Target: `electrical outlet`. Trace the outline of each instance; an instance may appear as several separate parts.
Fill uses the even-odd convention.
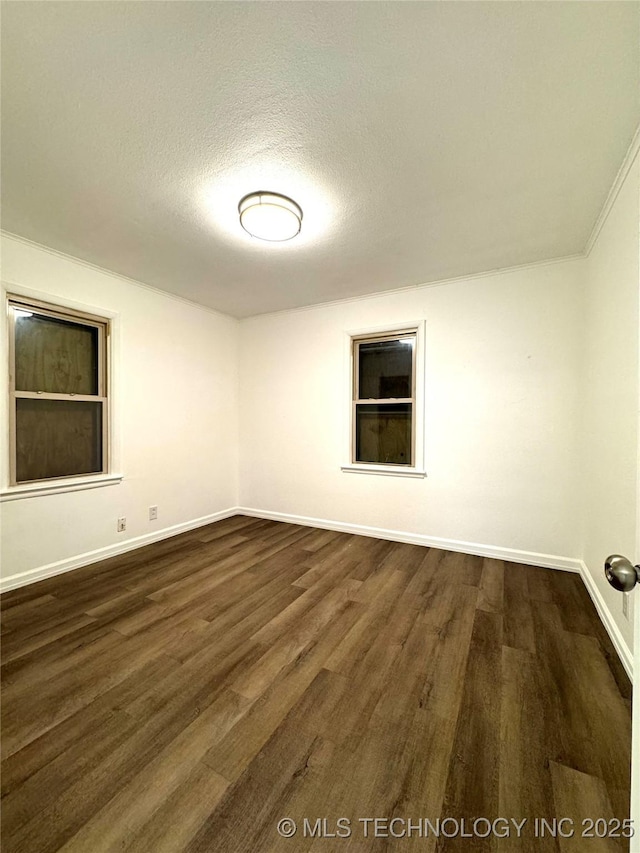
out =
[[[117,532],[122,532],[126,530],[126,517],[120,517],[117,521]]]
[[[623,593],[622,606],[622,610],[623,616],[627,619],[629,619],[629,601],[630,593]]]
[[[157,520],[158,516],[158,507],[156,506],[150,506],[149,509],[149,520]]]

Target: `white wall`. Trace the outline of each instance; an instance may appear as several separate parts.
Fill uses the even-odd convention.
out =
[[[603,574],[603,563],[608,553],[617,552],[637,561],[640,557],[636,550],[636,481],[638,442],[638,350],[640,219],[639,207],[640,163],[637,158],[625,180],[587,259],[585,284],[586,316],[585,329],[584,419],[585,427],[584,465],[585,527],[584,560],[595,584],[629,647],[633,647],[633,622],[631,610],[638,594],[630,595],[630,620],[622,616],[622,596],[609,586]]]
[[[241,323],[241,435],[240,500],[245,507],[490,546],[564,557],[576,562],[581,552],[581,528],[578,510],[581,328],[584,260],[570,260],[325,306],[252,318]],[[426,480],[342,473],[348,404],[345,394],[345,335],[348,331],[426,319]]]
[[[40,292],[54,302],[58,299],[80,303],[96,311],[116,312],[114,395],[118,466],[125,478],[120,484],[90,490],[2,502],[2,577],[12,576],[214,514],[237,505],[238,440],[237,403],[238,367],[238,325],[237,321],[12,238],[2,238],[2,278],[7,288],[29,288]],[[127,532],[116,533],[117,517],[127,517]],[[158,521],[148,521],[148,506],[158,505]],[[1,406],[6,407],[6,386],[0,388]],[[6,447],[7,434],[3,432],[3,451]],[[4,383],[7,371],[0,371]]]

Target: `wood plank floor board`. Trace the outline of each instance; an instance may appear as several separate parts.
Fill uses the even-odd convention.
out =
[[[421,617],[426,632],[432,635],[436,641],[428,661],[421,697],[421,708],[433,713],[439,718],[450,721],[452,733],[455,729],[464,687],[464,681],[475,618],[477,591],[472,587],[462,584],[445,586],[438,597],[430,599],[430,604]]]
[[[416,570],[412,574],[402,594],[402,602],[405,607],[422,611],[427,607],[427,601],[429,596],[437,586],[437,577],[432,567],[437,558],[433,549],[423,548],[420,562]]]
[[[244,596],[226,596],[227,589],[236,582],[236,578],[229,579],[220,587],[217,605],[220,613],[231,612],[238,615],[244,607],[244,615],[250,612],[255,606],[260,604],[266,597],[279,592],[293,584],[300,576],[304,570],[301,566],[302,549],[293,547],[285,551],[262,559],[257,564],[252,558],[244,563],[248,570],[243,573],[247,576],[250,586],[249,590]],[[303,588],[294,587],[298,594],[302,594]]]
[[[564,572],[561,578],[556,579],[554,585],[554,601],[558,605],[563,625],[567,631],[589,635],[593,635],[594,629],[593,622],[590,616],[589,595],[580,576],[574,573]]]
[[[442,571],[443,563],[447,552],[434,548],[426,548],[425,553],[420,571],[416,573],[409,583],[407,591],[413,591],[415,595],[415,606],[422,611],[432,610],[432,605],[443,593],[443,588],[447,585],[442,582],[447,575]],[[449,586],[454,587],[453,580]]]
[[[100,726],[100,720],[108,718],[115,711],[124,710],[129,703],[165,679],[179,665],[168,656],[157,656],[89,704],[67,717],[52,729],[45,732],[5,759],[2,764],[2,796],[16,788],[26,779],[49,764],[59,755],[74,746],[82,747],[85,737]],[[64,762],[73,764],[73,759],[66,756]]]
[[[529,569],[526,576],[530,599],[539,602],[557,603],[557,589],[558,583],[565,583],[554,577],[555,572],[554,570],[537,567],[528,567]]]
[[[395,543],[385,540],[368,537],[358,537],[363,539],[362,544],[359,544],[359,548],[364,549],[366,553],[361,556],[358,566],[352,573],[352,577],[356,580],[365,581],[376,567],[380,565],[388,554],[392,553]]]
[[[146,595],[142,592],[135,590],[127,590],[119,594],[113,595],[106,600],[97,604],[92,604],[85,611],[87,615],[92,616],[97,619],[104,618],[108,619],[112,615],[123,617],[137,610],[141,604],[147,601]]]
[[[483,558],[471,555],[464,554],[445,551],[440,566],[440,570],[450,583],[462,584],[479,587],[481,581],[483,565]]]
[[[307,799],[313,815],[346,813],[356,825],[360,817],[377,815],[407,819],[420,815],[440,814],[456,723],[454,708],[459,707],[462,691],[462,675],[456,679],[455,657],[450,654],[456,646],[462,665],[466,662],[468,642],[459,643],[460,636],[473,622],[477,593],[468,585],[454,589],[449,587],[430,625],[414,608],[411,629],[394,657],[382,690],[376,690],[377,700],[373,707],[361,698],[367,674],[360,685],[352,678],[345,678],[351,689],[320,730],[322,734],[336,739],[337,747],[318,790],[308,794]],[[348,850],[385,849],[383,840],[373,841],[353,836],[345,846]],[[349,737],[345,738],[343,730],[344,711],[352,702],[359,711]],[[434,841],[415,838],[402,840],[402,849],[434,850]],[[438,697],[448,707],[448,716],[440,718],[431,710],[438,705]],[[432,679],[440,681],[440,675],[447,686],[440,697],[434,692]],[[331,850],[325,841],[316,840],[311,850]]]
[[[318,675],[281,725],[280,729],[300,730],[314,738],[314,747],[298,777],[298,784],[287,788],[266,816],[261,830],[256,842],[259,849],[277,849],[277,836],[273,830],[284,813],[296,820],[300,826],[304,826],[304,818],[310,816],[312,825],[323,812],[325,804],[321,801],[321,795],[333,790],[337,782],[336,764],[333,760],[336,753],[336,745],[316,731],[323,721],[331,715],[344,686],[345,679],[324,669]],[[306,849],[310,847],[310,840],[302,833],[293,849]],[[342,766],[341,759],[337,765]]]
[[[6,853],[163,853],[247,851],[254,853],[375,853],[385,851],[436,853],[610,853],[629,850],[625,840],[534,837],[534,818],[625,818],[629,807],[630,685],[578,575],[373,538],[236,516],[2,596],[2,844]],[[360,818],[417,819],[499,817],[530,820],[520,837],[365,837]],[[326,818],[329,830],[340,816],[352,820],[349,839],[301,833],[302,821]],[[299,822],[295,838],[281,839],[275,826],[286,815]]]
[[[90,667],[92,662],[105,657],[109,650],[120,644],[121,636],[93,622],[83,627],[75,629],[62,637],[56,639],[46,646],[15,657],[2,667],[2,693],[8,716],[12,715],[12,702],[28,701],[29,696],[34,697],[39,695],[46,685],[54,690],[66,673],[82,672],[84,666]]]
[[[535,635],[526,568],[515,564],[505,563],[503,581],[503,641],[504,645],[536,654]]]
[[[72,630],[61,637],[57,637],[44,647],[31,650],[13,657],[11,661],[4,662],[1,671],[3,694],[6,699],[13,689],[19,690],[22,685],[35,684],[53,677],[74,666],[78,658],[95,653],[97,649],[114,642],[118,638],[109,636],[112,632],[95,619],[88,624]]]
[[[341,638],[360,616],[361,606],[347,600],[343,609],[319,641],[284,669],[238,724],[202,760],[233,783],[263,746],[273,732],[311,684]]]
[[[279,529],[263,534],[263,538],[261,544],[255,549],[256,558],[263,559],[276,553],[297,543],[303,543],[312,538],[313,533],[312,528],[293,524],[275,523],[279,525]]]
[[[558,847],[557,839],[551,835],[536,837],[531,828],[531,820],[545,818],[551,822],[556,815],[552,794],[552,781],[548,757],[545,727],[540,725],[540,690],[545,688],[539,679],[534,655],[526,651],[503,644],[502,651],[499,793],[499,814],[509,816],[519,821],[526,819],[529,823],[520,834],[500,839],[495,848],[501,853],[557,853]]]
[[[436,647],[440,642],[439,636],[425,631],[422,620],[416,619],[402,648],[395,660],[388,686],[380,695],[368,722],[363,744],[357,747],[363,774],[368,763],[371,782],[366,803],[368,814],[408,819],[415,815],[439,813],[442,805],[447,768],[455,727],[455,719],[444,722],[426,710],[425,684],[428,684]],[[425,728],[430,742],[429,761],[422,763],[422,741],[415,735],[425,736]],[[423,775],[425,770],[431,774],[440,760],[439,785],[436,778],[425,779]],[[435,736],[444,748],[436,751],[434,740]]]
[[[539,653],[536,657],[537,677],[540,685],[546,692],[546,705],[543,721],[546,728],[547,751],[549,759],[589,775],[599,776],[601,771],[601,751],[593,748],[592,727],[595,722],[590,703],[581,690],[579,661],[575,657],[570,634],[564,631],[557,605],[532,600],[532,609]]]
[[[157,646],[143,644],[147,637],[141,636],[139,641],[127,638],[102,650],[98,660],[93,659],[93,666],[86,661],[82,661],[61,679],[52,678],[38,685],[37,696],[30,696],[30,691],[21,691],[24,703],[6,703],[10,706],[3,713],[2,737],[6,748],[5,755],[10,755],[55,726],[109,690],[140,670],[149,661],[157,656]],[[182,629],[178,626],[170,626],[172,635],[180,635]],[[88,669],[82,668],[83,662]]]
[[[118,850],[124,853],[172,853],[183,850],[214,811],[228,788],[228,782],[202,763],[198,763],[193,770],[142,826],[121,841]]]
[[[377,596],[370,601],[370,591],[361,592],[368,585],[366,580],[356,593],[361,615],[347,633],[343,636],[326,662],[326,668],[347,674],[355,669],[364,657],[383,626],[389,621],[389,614],[410,580],[407,575],[399,571],[392,571],[381,577],[383,582],[376,581]],[[363,597],[370,603],[362,604]]]
[[[129,837],[138,831],[162,804],[198,766],[203,755],[212,745],[212,732],[219,739],[242,717],[251,702],[233,691],[227,690],[220,693],[214,701],[191,721],[176,737],[155,755],[152,760],[125,784],[120,787],[117,793],[100,811],[88,820],[82,827],[62,848],[69,853],[81,853],[101,847],[120,849]]]
[[[179,665],[156,683],[147,683],[120,705],[130,715],[143,722],[159,713],[163,713],[173,705],[180,706],[184,701],[190,699],[195,715],[223,690],[230,687],[232,683],[264,653],[264,648],[249,641],[239,644],[235,642],[221,650],[218,644],[214,644],[206,657],[202,656],[197,665]]]
[[[77,605],[49,594],[38,597],[32,601],[27,601],[12,608],[5,609],[2,614],[2,631],[11,630],[25,637],[29,636],[35,630],[39,631],[51,626],[77,612]]]
[[[402,649],[402,643],[390,643],[381,631],[365,654],[346,674],[349,679],[351,688],[339,704],[331,721],[332,727],[325,733],[333,742],[344,744],[346,749],[352,750],[356,749],[382,695],[390,681]],[[402,619],[401,631],[407,636],[415,619],[415,612],[411,612]]]
[[[83,741],[94,733],[111,717],[113,712],[111,708],[92,703],[89,707],[68,718],[56,728],[54,737],[49,731],[26,746],[5,759],[2,764],[2,773],[0,779],[0,795],[4,798],[18,789],[25,791],[24,784],[43,768],[52,765],[58,757],[78,742],[84,751]],[[68,763],[73,766],[73,759]]]
[[[492,559],[483,559],[482,572],[480,583],[478,603],[478,608],[493,613],[503,614],[504,610],[504,562]]]
[[[313,759],[314,753],[322,748],[322,740],[299,729],[293,721],[279,727],[235,784],[229,789],[216,810],[204,824],[186,848],[189,853],[209,853],[213,848],[220,853],[231,851],[245,851],[251,853],[257,849],[274,850],[282,840],[278,838],[276,827],[281,802],[289,798],[294,790],[304,784],[304,778]]]
[[[174,580],[190,578],[195,571],[206,568],[212,564],[214,555],[218,559],[227,555],[231,555],[242,546],[229,546],[230,535],[216,539],[214,545],[192,541],[185,544],[184,554],[180,548],[172,548],[157,559],[153,559],[156,572],[150,577],[147,570],[148,560],[131,560],[131,564],[122,566],[117,563],[110,568],[106,578],[112,581],[119,576],[126,578],[128,588],[147,591],[160,588]],[[159,579],[164,583],[158,583]]]
[[[292,605],[305,593],[302,589],[291,586],[278,585],[273,587],[259,604],[252,595],[244,598],[240,606],[224,610],[218,615],[211,619],[210,626],[198,637],[174,650],[174,655],[185,664],[198,666],[201,660],[210,658],[212,649],[218,656],[249,638],[256,645],[260,644],[252,637]]]
[[[298,590],[297,596],[286,606],[274,614],[251,635],[254,641],[266,645],[273,644],[288,632],[295,631],[317,606],[318,602],[318,597],[316,593],[299,585],[294,581],[292,586]],[[344,589],[338,596],[341,601],[348,596],[348,592]],[[339,586],[331,591],[334,595]]]
[[[321,595],[331,587],[338,585],[343,581],[350,578],[352,573],[358,566],[357,556],[352,555],[352,549],[345,548],[343,552],[339,553],[334,557],[324,558],[320,564],[306,571],[294,582],[294,586],[299,586],[307,590],[314,590],[315,595]]]
[[[262,695],[278,675],[293,661],[299,659],[308,648],[319,641],[319,635],[325,632],[328,626],[342,611],[349,601],[346,592],[337,587],[315,603],[295,629],[283,632],[276,641],[266,647],[264,653],[249,670],[244,673],[233,685],[233,689],[250,699],[254,699]]]
[[[33,624],[33,630],[23,633],[13,632],[2,639],[3,651],[3,660],[7,663],[25,656],[69,634],[80,630],[97,621],[94,617],[87,614],[78,614],[62,618],[58,617],[54,620],[47,620],[42,623],[41,630],[37,630],[37,618]]]
[[[586,721],[592,742],[599,745],[599,755],[600,779],[604,781],[613,810],[613,814],[620,819],[625,818],[628,805],[627,791],[631,774],[630,755],[627,744],[631,736],[631,722],[626,703],[621,703],[616,681],[603,656],[599,654],[599,641],[591,636],[584,636],[580,633],[572,633],[568,640],[576,663],[578,687],[580,691],[583,708],[589,707],[589,713]]]
[[[607,665],[615,681],[618,690],[627,700],[631,701],[631,684],[620,659],[613,648],[609,637],[603,624],[600,620],[586,619],[592,612],[592,604],[588,591],[579,577],[572,573],[574,591],[573,600],[564,609],[567,614],[564,623],[568,630],[574,633],[582,633],[595,639],[599,644],[599,650]],[[580,631],[574,627],[570,627],[572,618],[575,626],[575,617],[571,616],[572,611],[580,611],[581,617]]]
[[[4,617],[9,616],[13,613],[18,615],[26,610],[38,607],[44,601],[48,601],[55,600],[55,597],[48,593],[38,584],[38,589],[37,594],[34,594],[34,585],[18,588],[7,593],[0,597],[0,611],[3,615],[3,628],[4,626]]]
[[[92,767],[96,767],[110,755],[112,751],[125,742],[139,724],[123,711],[110,711],[98,708],[99,714],[86,715],[84,720],[75,720],[75,731],[84,736],[85,742],[74,741],[62,752],[47,763],[2,799],[2,819],[15,828],[20,828],[32,820],[34,813],[43,813],[55,804],[63,793],[74,785],[79,777],[86,775]],[[90,743],[85,735],[92,731]]]
[[[413,575],[421,568],[425,555],[425,549],[421,546],[405,543],[396,543],[394,547],[379,561],[379,565],[388,568],[392,568]]]
[[[339,539],[341,539],[343,534],[337,531],[327,530],[313,530],[313,535],[306,540],[305,549],[311,553],[315,553],[322,548]]]
[[[32,813],[32,818],[14,833],[12,843],[18,851],[45,850],[58,850],[77,833],[114,797],[152,762],[161,750],[182,734],[220,695],[220,686],[215,676],[208,681],[192,679],[178,691],[157,706],[152,716],[136,719],[136,726],[127,738],[98,763],[76,778],[71,786],[64,790],[49,807]]]
[[[443,813],[473,820],[478,817],[485,817],[491,820],[498,816],[499,794],[500,709],[501,696],[496,687],[501,682],[502,622],[501,616],[478,609],[476,613],[465,674],[463,695],[458,717],[457,728],[451,756],[443,807]],[[468,843],[460,834],[455,840],[439,840],[436,850],[463,851]],[[494,838],[490,837],[474,839],[474,851],[490,851],[495,847]]]
[[[251,535],[251,531],[255,529],[259,529],[262,519],[253,518],[246,516],[235,515],[226,519],[195,529],[191,531],[195,539],[199,542],[208,543],[231,532],[244,532],[244,535]]]
[[[614,815],[608,796],[607,786],[601,780],[564,766],[555,762],[551,762],[552,788],[556,806],[556,812],[567,822],[565,831],[560,834],[558,840],[560,853],[589,853],[596,850],[600,853],[620,853],[629,848],[629,843],[625,839],[607,835],[598,838],[596,827],[590,825],[589,821],[603,821],[607,824],[602,830],[607,833]]]

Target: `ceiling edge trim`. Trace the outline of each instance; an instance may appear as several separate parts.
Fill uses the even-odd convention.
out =
[[[584,254],[588,257],[613,207],[628,174],[634,163],[640,149],[640,124],[636,131],[615,178],[608,195],[594,225],[585,247]]]
[[[49,254],[121,280],[127,283],[210,313],[222,318],[238,323],[240,318],[187,298],[145,283],[71,255],[52,248],[14,233],[0,229],[0,236],[41,250]]]
[[[433,287],[443,286],[454,283],[532,269],[539,267],[576,261],[585,259],[585,254],[581,252],[569,255],[505,267],[492,269],[450,278],[442,279],[396,288],[332,300],[324,302],[250,315],[240,318],[242,322],[271,316],[301,312],[343,304],[408,292]]]

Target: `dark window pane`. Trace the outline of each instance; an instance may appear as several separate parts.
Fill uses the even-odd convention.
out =
[[[38,315],[26,316],[17,314],[15,325],[16,391],[42,391],[52,393],[70,393],[92,395],[98,394],[98,328]]]
[[[414,337],[399,340],[372,342],[359,344],[359,399],[408,398],[412,397],[412,368],[414,345]]]
[[[356,404],[356,461],[383,464],[411,465],[412,403],[379,405],[371,404]]]
[[[63,401],[40,399],[19,399],[17,403],[16,420],[16,478],[18,482],[91,473],[102,471],[102,403],[83,401]]]

